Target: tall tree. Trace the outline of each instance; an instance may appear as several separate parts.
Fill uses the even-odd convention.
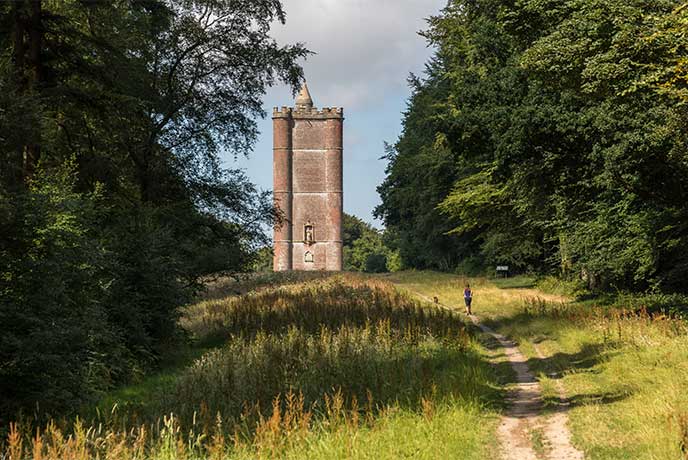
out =
[[[467,243],[450,249],[454,260],[478,258],[485,263],[506,262],[522,270],[564,273],[570,277],[582,273],[595,287],[684,289],[678,280],[687,273],[683,248],[688,242],[686,230],[686,160],[685,64],[687,48],[683,28],[686,8],[678,0],[564,0],[511,2],[504,0],[454,1],[438,16],[430,19],[426,37],[438,49],[424,81],[415,83],[409,113],[424,113],[425,130],[412,131],[415,121],[406,114],[403,133],[391,156],[387,179],[380,189],[383,203],[378,210],[387,224],[410,243],[428,232],[418,219],[440,210],[436,228]],[[418,161],[427,154],[447,159],[446,175],[417,173],[429,169]],[[434,237],[424,253],[445,249],[441,238]],[[423,262],[406,256],[409,265],[424,266]],[[446,89],[437,93],[438,82]]]
[[[255,251],[266,239],[261,229],[274,218],[269,196],[252,185],[242,172],[223,169],[220,154],[248,155],[257,137],[256,118],[265,115],[260,104],[267,87],[281,80],[297,89],[303,73],[297,62],[309,53],[301,44],[281,46],[269,34],[272,23],[286,20],[279,0],[163,0],[94,2],[85,0],[20,0],[0,3],[0,314],[0,412],[2,418],[21,408],[64,409],[152,365],[171,341],[179,339],[176,319],[180,308],[198,288],[199,277],[210,272],[244,270],[251,264]],[[63,380],[55,377],[69,368]]]

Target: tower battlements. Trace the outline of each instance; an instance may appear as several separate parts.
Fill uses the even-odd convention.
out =
[[[343,108],[339,107],[323,107],[321,110],[315,107],[305,108],[293,108],[285,106],[273,108],[273,118],[319,118],[323,119],[334,118],[343,118],[344,114]]]

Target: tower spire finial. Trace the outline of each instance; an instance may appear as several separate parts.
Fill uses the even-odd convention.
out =
[[[297,110],[309,109],[313,108],[313,101],[308,88],[306,81],[304,83],[299,94],[296,99],[295,104]]]

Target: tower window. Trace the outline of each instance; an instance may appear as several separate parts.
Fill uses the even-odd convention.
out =
[[[307,251],[304,255],[304,262],[307,263],[312,263],[314,262],[314,258],[313,254],[309,251]]]

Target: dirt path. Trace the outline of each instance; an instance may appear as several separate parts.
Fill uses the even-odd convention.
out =
[[[471,315],[471,320],[484,332],[490,335],[498,341],[516,374],[516,382],[511,390],[509,399],[510,405],[507,413],[503,416],[497,432],[500,440],[502,459],[507,460],[537,460],[543,458],[551,460],[583,460],[585,455],[571,444],[571,436],[567,426],[568,418],[566,412],[568,407],[565,401],[564,389],[561,382],[556,381],[561,403],[556,412],[548,417],[542,416],[542,396],[539,383],[527,365],[527,360],[513,341],[482,324],[477,317]],[[534,446],[535,439],[540,443],[540,449],[536,450]],[[539,358],[544,358],[538,349]]]
[[[481,323],[478,317],[471,315],[470,320],[485,333],[497,340],[516,375],[516,381],[511,387],[508,410],[503,416],[497,431],[501,449],[502,460],[584,460],[584,454],[572,445],[567,416],[568,405],[563,386],[560,381],[556,382],[560,403],[555,413],[547,417],[542,414],[543,405],[541,388],[537,379],[528,366],[527,359],[520,351],[516,343]],[[415,294],[424,300],[454,311],[458,310],[432,301],[434,300],[416,292]],[[536,346],[536,352],[541,360],[544,357]]]
[[[567,412],[570,407],[570,403],[567,399],[565,389],[561,381],[562,380],[556,379],[555,384],[559,398],[557,409],[550,417],[545,427],[545,436],[549,443],[550,450],[557,453],[556,458],[566,460],[575,460],[584,459],[584,454],[573,446],[571,440],[571,434],[568,428],[568,419]],[[539,359],[546,359],[537,345],[533,345]]]
[[[502,419],[497,431],[501,447],[502,458],[506,460],[537,460],[538,456],[533,446],[532,434],[541,431],[539,416],[542,406],[541,391],[537,381],[527,365],[527,360],[514,343],[481,323],[475,316],[470,316],[474,323],[484,332],[490,335],[497,340],[502,348],[516,375],[516,383],[509,393],[509,409]]]

